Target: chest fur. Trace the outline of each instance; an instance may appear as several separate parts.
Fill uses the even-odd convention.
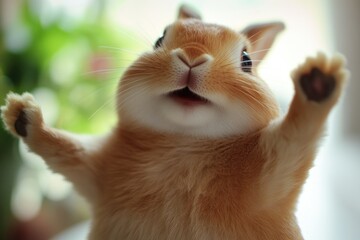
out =
[[[241,215],[246,216],[256,203],[258,179],[264,160],[259,149],[256,135],[250,138],[242,139],[229,139],[221,141],[207,141],[183,139],[153,139],[149,141],[121,138],[121,147],[114,151],[114,146],[110,146],[101,166],[103,173],[99,178],[103,187],[103,195],[101,203],[102,214],[115,214],[114,218],[119,219],[124,218],[128,229],[131,221],[139,226],[145,223],[148,227],[154,225],[155,230],[163,226],[162,232],[175,231],[174,224],[181,230],[181,235],[178,231],[175,235],[180,236],[186,232],[188,236],[196,236],[194,232],[203,227],[212,225],[221,228],[236,228],[242,220]],[[147,230],[148,234],[153,231]]]

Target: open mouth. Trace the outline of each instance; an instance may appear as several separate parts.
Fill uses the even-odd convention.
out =
[[[187,87],[185,87],[185,88],[171,92],[167,95],[172,98],[176,101],[182,104],[186,105],[205,104],[210,102],[205,98],[193,92]]]

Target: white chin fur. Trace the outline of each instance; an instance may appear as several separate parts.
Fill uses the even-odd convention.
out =
[[[175,102],[170,100],[166,100],[159,106],[161,115],[164,116],[165,120],[169,121],[178,126],[184,128],[193,128],[198,127],[209,124],[209,120],[210,121],[216,117],[216,112],[213,106],[205,104],[194,107],[186,107],[181,106]]]
[[[125,111],[129,116],[131,121],[135,120],[137,123],[161,132],[174,133],[202,137],[221,137],[247,133],[254,129],[256,125],[248,110],[240,103],[228,103],[226,108],[221,107],[211,104],[202,105],[191,108],[185,108],[171,100],[164,97],[144,99],[143,96],[131,101],[131,103],[127,103]]]

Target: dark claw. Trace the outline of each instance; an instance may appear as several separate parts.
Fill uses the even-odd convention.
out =
[[[336,84],[335,79],[334,77],[330,75],[326,75],[321,71],[317,68],[313,68],[309,74],[307,74],[303,75],[300,79],[300,84],[308,99],[312,101],[320,102],[326,99],[330,96],[334,89]]]
[[[28,124],[28,120],[24,111],[21,111],[16,121],[15,122],[15,129],[18,134],[23,137],[26,137],[27,135],[26,125]]]

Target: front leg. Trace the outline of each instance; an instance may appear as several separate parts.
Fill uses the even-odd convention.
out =
[[[269,125],[263,132],[261,138],[261,145],[267,160],[264,166],[262,176],[261,183],[268,205],[287,197],[293,197],[292,201],[287,201],[293,204],[304,181],[315,157],[318,142],[323,133],[325,123],[329,113],[338,100],[344,86],[347,72],[344,68],[344,61],[342,57],[338,56],[328,59],[323,54],[319,54],[314,58],[308,58],[305,63],[297,68],[292,75],[295,87],[295,95],[293,99],[288,112],[284,119],[276,121]]]
[[[344,60],[342,56],[338,56],[328,59],[324,54],[320,53],[314,58],[308,58],[306,62],[293,71],[292,76],[295,87],[295,95],[285,119],[281,124],[281,129],[279,129],[284,136],[293,140],[297,139],[303,141],[308,141],[312,139],[317,139],[322,134],[325,122],[330,111],[338,100],[343,89],[348,72],[344,68]]]
[[[11,93],[7,95],[6,106],[1,107],[1,115],[7,130],[15,136],[21,138],[29,148],[33,152],[41,156],[52,170],[65,176],[68,180],[72,182],[79,192],[89,199],[94,200],[96,195],[97,190],[93,164],[90,152],[82,142],[72,136],[68,133],[51,128],[44,124],[40,108],[35,101],[31,94],[27,93],[20,95]]]

